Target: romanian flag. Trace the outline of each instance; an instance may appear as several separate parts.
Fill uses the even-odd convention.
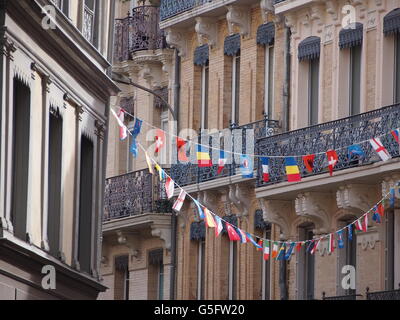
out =
[[[197,158],[199,167],[210,167],[212,166],[212,162],[210,157],[209,152],[207,148],[202,146],[203,145],[198,145]]]
[[[216,224],[212,214],[211,213],[207,208],[204,209],[205,217],[205,222],[207,226],[207,227],[211,228],[215,228],[216,226]]]
[[[286,159],[285,157],[285,162],[287,177],[289,182],[296,182],[301,181],[301,177],[300,173],[299,168],[296,161],[294,157],[287,157]]]

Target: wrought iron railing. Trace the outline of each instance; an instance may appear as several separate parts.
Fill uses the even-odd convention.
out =
[[[172,203],[166,197],[164,184],[158,180],[158,176],[154,176],[146,169],[110,178],[106,180],[105,195],[104,221],[108,221],[147,213],[168,213],[172,212]]]
[[[343,300],[341,301],[350,300],[357,300],[357,297],[364,297],[360,294],[351,294],[339,296],[333,296],[327,297],[325,292],[323,292],[322,295],[322,300]]]
[[[82,33],[86,40],[92,43],[93,43],[94,37],[94,11],[87,6],[85,4],[84,9],[83,22],[83,26]]]
[[[132,16],[129,12],[127,17],[123,19],[116,19],[115,24],[114,61],[123,61],[130,60],[133,52],[144,50],[153,50],[166,48],[166,43],[164,33],[159,27],[160,8],[155,6],[150,6],[146,5],[137,7],[132,10]]]
[[[369,292],[369,287],[367,287],[366,292],[367,301],[368,300],[400,300],[400,283],[399,285],[399,289],[395,290],[382,291],[376,292]]]
[[[220,153],[219,148],[232,152],[241,153],[248,153],[253,154],[254,150],[254,139],[272,135],[278,132],[279,128],[279,122],[265,118],[262,120],[240,126],[231,125],[229,138],[231,142],[229,146],[223,146],[223,143],[214,146],[215,141],[222,140],[223,133],[221,132],[209,135],[199,135],[197,140],[200,144],[209,146],[210,157],[213,162],[212,167],[199,167],[193,156],[190,163],[186,164],[179,163],[171,165],[171,176],[179,185],[184,186],[214,180],[220,178],[236,175],[239,171],[240,165],[240,156],[226,153],[227,159],[232,158],[229,164],[226,164],[222,172],[218,175],[218,161]],[[254,136],[246,136],[246,129],[254,129]],[[240,143],[242,147],[238,149]],[[195,148],[197,152],[197,144]]]
[[[274,4],[277,4],[283,2],[288,0],[274,0]]]
[[[198,7],[206,3],[211,2],[213,1],[211,0],[161,0],[161,7],[160,5],[161,11],[161,21],[165,20],[172,17],[184,12],[188,11],[196,7]]]
[[[328,172],[328,167],[326,151],[333,149],[337,150],[339,161],[334,169],[336,171],[358,166],[367,165],[381,160],[368,142],[369,139],[380,136],[382,142],[393,157],[399,157],[399,147],[397,142],[393,138],[390,133],[392,130],[400,127],[400,105],[397,104],[358,115],[305,128],[288,132],[270,137],[259,139],[256,143],[256,153],[260,155],[284,156],[290,156],[316,154],[313,171],[309,173],[306,169],[301,156],[295,157],[300,168],[300,171],[303,177],[315,175]],[[269,173],[270,179],[268,183],[263,182],[262,175],[262,169],[258,158],[258,164],[257,187],[283,182],[287,180],[284,163],[284,158],[270,158],[269,163]],[[347,147],[362,142],[363,156],[353,156],[349,157]]]

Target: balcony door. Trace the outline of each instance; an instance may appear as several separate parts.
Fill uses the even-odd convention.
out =
[[[297,258],[297,298],[300,300],[313,300],[315,296],[315,256],[308,252],[307,251],[307,245],[302,247],[300,252]],[[314,236],[313,231],[315,225],[310,223],[308,224],[304,224],[299,227],[299,239],[302,241],[308,240],[312,240]]]

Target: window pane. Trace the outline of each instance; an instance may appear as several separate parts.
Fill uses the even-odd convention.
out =
[[[351,64],[350,73],[351,71],[350,80],[350,115],[355,115],[360,113],[360,108],[361,86],[361,53],[362,51],[361,46],[357,46],[350,49],[351,51]]]
[[[234,122],[237,124],[239,124],[239,111],[240,91],[240,76],[241,70],[240,59],[240,55],[237,55],[235,59],[236,59],[235,64],[236,62],[236,70],[235,89],[235,95],[236,93],[235,102],[235,117]]]
[[[395,103],[399,103],[400,101],[400,33],[397,33],[395,37]]]
[[[319,59],[315,59],[310,61],[309,80],[309,124],[312,125],[318,124],[318,110],[319,102],[318,104],[319,96]]]
[[[274,49],[273,47],[269,47],[269,67],[268,78],[269,76],[268,85],[268,118],[272,120],[273,110],[273,85],[274,65]]]

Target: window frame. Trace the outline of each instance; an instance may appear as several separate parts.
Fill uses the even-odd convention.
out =
[[[238,53],[233,56],[232,57],[232,80],[231,87],[232,85],[231,100],[231,124],[234,124],[239,125],[240,105],[240,87],[241,65],[241,52],[239,51]]]
[[[264,48],[264,114],[267,115],[268,119],[272,119],[273,115],[274,86],[273,75],[274,77],[275,65],[274,61],[275,59],[275,50],[274,45],[265,45]]]

